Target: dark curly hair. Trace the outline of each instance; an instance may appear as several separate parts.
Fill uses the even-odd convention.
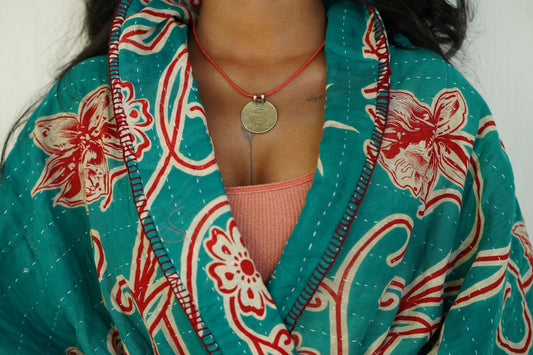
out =
[[[396,39],[398,33],[407,37],[413,45],[431,50],[438,54],[448,61],[454,56],[461,47],[466,36],[467,26],[470,18],[471,6],[466,0],[456,0],[454,4],[448,0],[374,0],[368,1],[362,0],[363,3],[369,3],[377,8],[381,15],[390,38],[393,45],[398,45]]]
[[[397,46],[401,46],[397,39],[399,34],[406,36],[413,45],[431,50],[440,55],[444,60],[449,61],[461,47],[465,38],[467,26],[470,15],[470,7],[466,0],[456,0],[454,4],[448,0],[353,0],[365,4],[369,4],[378,9],[384,21],[391,43]],[[82,51],[69,63],[59,71],[58,78],[62,77],[68,70],[78,63],[88,58],[107,54],[108,39],[115,8],[120,0],[85,0],[86,12],[84,24],[84,30],[87,41]],[[23,125],[27,117],[35,106],[31,106],[14,125],[5,142],[9,142],[17,128]],[[7,149],[5,143],[0,162],[0,176]]]

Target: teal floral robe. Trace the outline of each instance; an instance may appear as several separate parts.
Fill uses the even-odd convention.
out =
[[[199,4],[163,0],[125,0],[120,3],[113,23],[109,56],[85,60],[66,74],[54,87],[31,118],[7,160],[0,195],[0,333],[2,354],[98,354],[206,354],[474,354],[529,353],[532,345],[531,293],[533,252],[515,200],[512,173],[490,113],[482,99],[455,69],[427,50],[407,50],[389,46],[379,14],[353,1],[329,1],[326,55],[328,65],[325,121],[316,173],[300,217],[269,282],[265,284],[254,267],[232,216],[207,129],[205,116],[187,57],[186,36]]]

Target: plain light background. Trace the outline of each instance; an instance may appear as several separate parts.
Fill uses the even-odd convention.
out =
[[[464,58],[455,62],[458,67],[486,99],[493,112],[502,139],[513,164],[518,198],[527,224],[533,225],[533,191],[529,184],[533,177],[533,150],[530,145],[533,138],[533,94],[531,88],[533,81],[533,0],[502,1],[498,0],[478,0],[476,7],[476,18],[472,24],[465,48]],[[3,143],[11,125],[29,103],[50,84],[57,68],[66,62],[79,45],[75,40],[81,25],[82,4],[80,0],[34,0],[14,1],[0,0],[0,40],[2,44],[0,58],[0,106],[2,110],[0,125],[0,145]]]

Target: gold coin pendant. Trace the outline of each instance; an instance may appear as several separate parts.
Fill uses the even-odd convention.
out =
[[[263,99],[254,99],[245,105],[241,112],[241,123],[244,128],[251,133],[258,134],[265,133],[273,129],[277,122],[277,110],[271,103]]]

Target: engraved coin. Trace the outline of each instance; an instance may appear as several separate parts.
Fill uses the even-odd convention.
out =
[[[269,102],[265,100],[253,100],[244,106],[241,113],[241,122],[243,127],[248,131],[255,134],[265,133],[273,129],[277,122],[277,112],[275,107]]]

